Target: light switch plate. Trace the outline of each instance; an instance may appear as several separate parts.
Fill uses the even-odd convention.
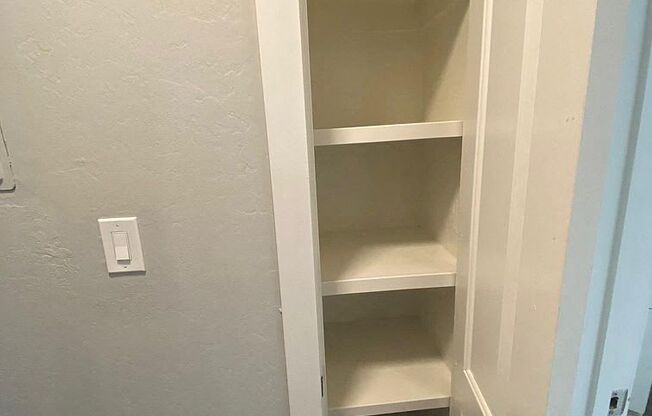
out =
[[[103,218],[98,220],[108,272],[114,274],[140,272],[145,272],[145,266],[138,226],[136,217],[127,217],[125,218]],[[115,242],[114,233],[126,233],[127,237],[127,247],[118,247],[116,251]],[[128,250],[128,260],[117,261],[116,257],[116,253],[121,253],[124,249]]]
[[[12,170],[11,164],[1,128],[0,129],[0,191],[13,191],[16,187]]]

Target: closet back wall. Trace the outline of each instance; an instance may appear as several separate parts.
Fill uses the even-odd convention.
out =
[[[18,187],[14,194],[0,194],[0,416],[69,416],[288,415],[271,198],[253,0],[213,0],[128,1],[124,0],[66,1],[0,1],[0,118],[14,164]],[[96,219],[100,216],[138,215],[148,275],[108,278]]]
[[[466,25],[468,0],[308,0],[308,10],[314,128],[327,128],[382,124],[390,124],[463,119],[465,63],[466,53]]]

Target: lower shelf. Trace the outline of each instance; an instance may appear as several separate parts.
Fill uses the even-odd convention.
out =
[[[440,244],[433,240],[430,235],[418,228],[403,228],[366,231],[327,233],[320,237],[322,284],[322,295],[326,296],[384,291],[446,287],[455,286],[456,266],[456,258]]]
[[[432,339],[417,319],[394,319],[351,323],[326,323],[326,359],[330,416],[361,416],[449,407],[451,376],[449,368],[437,352]]]

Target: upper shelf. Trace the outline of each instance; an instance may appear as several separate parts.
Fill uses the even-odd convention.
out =
[[[314,146],[342,145],[347,144],[400,141],[424,139],[446,138],[461,137],[463,132],[463,122],[458,120],[453,121],[428,122],[371,126],[318,129],[314,130]]]

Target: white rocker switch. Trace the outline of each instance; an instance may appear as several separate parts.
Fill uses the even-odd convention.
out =
[[[1,134],[3,133],[0,130],[0,191],[13,191],[16,187],[11,166],[9,159],[9,155],[7,154]]]
[[[108,272],[112,275],[121,273],[144,272],[145,268],[141,242],[136,217],[128,217],[124,218],[104,218],[98,220]]]
[[[115,256],[116,261],[121,262],[127,262],[131,260],[129,249],[129,237],[127,232],[112,232],[113,245]]]

